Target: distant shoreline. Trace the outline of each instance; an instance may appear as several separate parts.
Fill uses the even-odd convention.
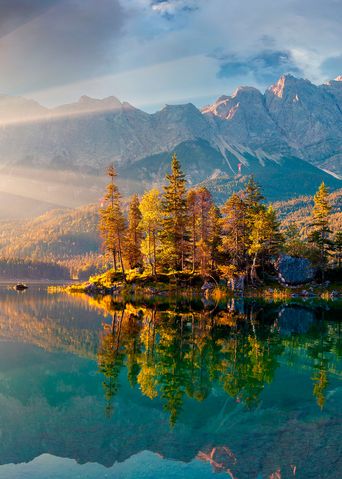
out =
[[[10,278],[8,279],[0,279],[0,285],[14,285],[20,282],[25,283],[29,285],[40,285],[44,284],[48,285],[52,284],[65,285],[71,285],[81,283],[77,280],[70,280],[56,279],[52,280],[48,279],[44,279],[38,280],[40,279],[18,278]]]

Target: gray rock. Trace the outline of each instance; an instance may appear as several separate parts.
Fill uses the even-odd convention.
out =
[[[213,290],[215,288],[215,284],[209,281],[205,281],[201,288],[202,291]]]
[[[342,76],[319,86],[313,84],[309,81],[289,75],[282,75],[276,83],[267,89],[264,95],[253,87],[239,87],[232,96],[222,96],[214,103],[206,107],[202,111],[206,116],[216,118],[224,121],[217,123],[224,137],[229,139],[232,144],[241,144],[254,150],[260,149],[264,152],[298,157],[318,166],[341,174],[342,141]]]
[[[295,285],[300,284],[307,283],[313,280],[315,276],[315,270],[312,266],[309,260],[305,258],[294,257],[287,255],[283,255],[278,258],[275,264],[276,269],[278,273],[278,276],[281,282],[288,285]]]
[[[293,334],[301,334],[307,332],[315,319],[313,310],[295,306],[287,306],[282,308],[278,316],[278,323],[280,330],[281,335],[286,336]]]

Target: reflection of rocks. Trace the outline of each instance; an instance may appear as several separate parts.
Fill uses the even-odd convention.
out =
[[[280,281],[286,284],[290,285],[294,285],[301,284],[309,282],[313,280],[315,276],[315,271],[311,264],[309,260],[305,258],[301,258],[293,257],[288,255],[284,255],[279,257],[275,264],[278,274]]]
[[[342,465],[340,424],[337,420],[325,419],[317,423],[307,423],[290,419],[281,427],[272,431],[256,430],[250,435],[254,440],[250,441],[247,447],[243,438],[230,440],[230,446],[234,448],[235,455],[231,453],[231,449],[227,447],[209,447],[198,454],[198,459],[209,462],[215,472],[225,472],[231,479],[248,479],[252,478],[281,479],[305,478],[316,479],[320,478],[331,479],[339,478]]]
[[[245,286],[246,276],[244,275],[237,275],[239,276],[235,276],[229,280],[228,279],[227,285],[229,289],[233,292],[242,294],[244,292]]]
[[[212,466],[215,472],[225,472],[233,478],[234,476],[230,468],[231,466],[237,464],[237,459],[233,452],[226,446],[219,447],[214,447],[208,451],[199,451],[197,458],[203,461],[209,462]]]
[[[307,332],[312,324],[315,318],[314,311],[309,309],[297,306],[284,306],[280,311],[278,317],[278,325],[279,325],[281,334],[285,336],[289,335],[293,333],[297,334],[301,334]]]
[[[201,289],[204,292],[208,291],[212,291],[215,287],[215,284],[209,281],[205,281],[202,286]]]
[[[245,314],[245,304],[243,299],[242,298],[238,299],[236,298],[232,298],[227,300],[227,309],[232,312],[235,312],[239,314]]]

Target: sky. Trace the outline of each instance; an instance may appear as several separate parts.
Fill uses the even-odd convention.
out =
[[[154,111],[168,104],[191,102],[198,106],[208,104],[222,94],[231,94],[238,85],[250,85],[264,90],[285,72],[320,83],[342,74],[342,0],[93,0],[0,0],[0,93],[32,98],[49,107],[76,101],[83,95],[101,98],[113,95],[147,111]]]

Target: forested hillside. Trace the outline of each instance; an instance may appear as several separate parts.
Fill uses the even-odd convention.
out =
[[[1,222],[0,235],[0,253],[1,267],[0,276],[4,278],[35,278],[64,279],[70,276],[83,278],[98,271],[102,264],[102,259],[99,254],[100,244],[97,230],[98,214],[96,205],[89,205],[76,209],[54,209],[38,217],[31,221],[27,220],[6,222]],[[34,274],[30,265],[22,259],[29,259],[35,262],[45,262],[40,265],[40,273]],[[55,270],[52,273],[53,263],[57,263]]]
[[[75,209],[58,209],[52,210],[42,215],[31,221],[27,220],[19,222],[6,222],[1,225],[0,236],[1,255],[11,257],[27,257],[46,260],[57,259],[66,259],[72,256],[80,255],[92,252],[98,251],[99,243],[97,229],[98,218],[97,207],[94,205],[89,205]]]
[[[279,220],[281,220],[281,224],[282,228],[285,228],[292,224],[294,224],[300,229],[304,228],[309,222],[313,204],[313,197],[309,196],[304,196],[282,202],[276,202],[273,204],[278,214]],[[332,211],[330,217],[330,227],[333,232],[342,231],[342,188],[328,195],[332,207]]]

